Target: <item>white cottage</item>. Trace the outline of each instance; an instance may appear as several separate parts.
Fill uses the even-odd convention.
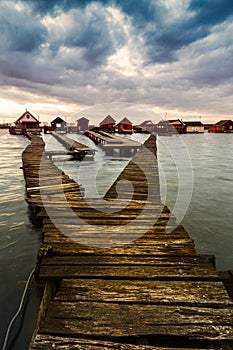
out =
[[[35,117],[28,111],[27,110],[16,120],[15,125],[16,126],[11,127],[11,128],[10,132],[13,134],[24,134],[28,132],[30,132],[34,134],[39,134],[41,131],[40,124],[39,120]]]
[[[188,133],[204,133],[204,124],[203,126],[202,122],[198,121],[186,121],[184,122],[185,126],[185,132]]]

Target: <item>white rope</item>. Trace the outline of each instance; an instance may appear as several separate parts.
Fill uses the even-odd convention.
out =
[[[19,307],[17,311],[11,320],[8,326],[2,350],[6,350],[7,345],[9,336],[10,334],[11,328],[14,322],[19,315],[22,310],[22,309],[24,302],[28,289],[29,286],[33,275],[35,271],[35,269],[33,269],[30,274],[27,280],[27,282],[24,289],[20,303]]]

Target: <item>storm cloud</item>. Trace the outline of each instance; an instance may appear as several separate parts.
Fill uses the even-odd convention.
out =
[[[217,118],[216,114],[227,115],[233,108],[230,96],[232,90],[233,72],[231,61],[233,46],[231,38],[232,29],[233,3],[229,0],[204,1],[198,0],[142,0],[138,2],[121,0],[78,1],[66,0],[3,0],[0,4],[0,77],[4,93],[0,99],[11,102],[16,99],[16,91],[22,91],[22,105],[33,105],[32,101],[42,101],[50,106],[50,110],[54,107],[54,115],[59,102],[66,107],[69,114],[72,109],[99,103],[122,101],[134,103],[146,104],[153,108],[160,108],[162,113],[182,114],[192,117],[196,114],[212,118]],[[20,95],[16,101],[20,108]]]

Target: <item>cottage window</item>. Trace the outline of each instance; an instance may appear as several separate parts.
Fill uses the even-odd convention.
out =
[[[28,120],[30,117],[29,115],[26,116]]]

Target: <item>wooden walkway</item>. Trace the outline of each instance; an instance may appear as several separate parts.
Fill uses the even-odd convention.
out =
[[[72,155],[75,158],[81,160],[85,157],[86,154],[92,155],[94,152],[94,150],[87,146],[68,137],[63,135],[64,134],[59,134],[55,132],[51,132],[52,135],[66,148],[68,152],[67,153],[68,155]],[[57,155],[57,151],[56,153],[52,152],[47,152],[48,156]],[[63,152],[59,153],[62,154],[63,154]]]
[[[101,130],[97,131],[99,132],[87,131],[86,130],[85,135],[91,139],[94,143],[98,145],[105,151],[106,155],[112,155],[118,151],[119,155],[123,157],[131,157],[141,148],[141,144],[138,142],[131,139],[125,137],[121,137],[117,135],[108,133]]]
[[[23,153],[23,165],[27,187],[28,203],[43,221],[43,243],[38,255],[37,276],[46,283],[38,320],[38,325],[29,349],[127,350],[210,349],[231,349],[233,338],[233,302],[229,297],[216,271],[207,258],[198,255],[193,242],[182,226],[177,226],[167,207],[161,205],[158,195],[154,202],[148,202],[147,194],[149,183],[143,177],[142,172],[133,159],[124,170],[105,196],[108,203],[105,207],[115,211],[104,213],[102,200],[93,200],[87,203],[83,200],[79,186],[58,170],[43,153],[43,144],[37,136]],[[117,182],[123,178],[133,180],[134,194],[130,202],[124,197],[125,189],[116,201]],[[51,180],[51,189],[41,197],[41,188],[33,192],[32,187],[40,187],[37,180],[41,170],[44,176],[44,187],[47,179]],[[156,161],[152,166],[154,174],[149,180],[155,186],[155,192],[159,194],[158,171]],[[137,237],[131,242],[117,246],[117,238],[128,239],[136,233]],[[146,145],[156,153],[155,139],[152,135]],[[62,179],[62,184],[53,193],[52,186],[56,186],[57,171]],[[76,226],[76,216],[86,221],[88,226]],[[64,208],[64,196],[72,211],[69,216]],[[136,227],[132,229],[127,224],[135,221],[140,217]],[[143,168],[150,167],[146,159],[140,159],[144,163]],[[58,191],[63,185],[65,196]],[[165,232],[168,225],[173,231]],[[101,244],[108,246],[110,242],[110,247],[100,248]],[[95,242],[97,247],[89,246]],[[143,214],[145,205],[148,209]],[[86,244],[79,243],[86,239]],[[70,235],[65,234],[67,228]],[[153,221],[157,214],[158,219]]]

